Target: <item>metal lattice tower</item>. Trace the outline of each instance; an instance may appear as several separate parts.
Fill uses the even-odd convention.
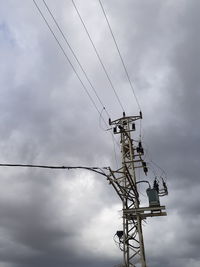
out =
[[[123,251],[124,261],[123,267],[135,267],[137,266],[146,267],[145,253],[142,229],[142,220],[148,217],[159,216],[165,216],[166,212],[161,211],[166,207],[160,206],[140,207],[140,203],[139,194],[137,188],[137,184],[142,181],[137,182],[136,175],[136,169],[142,168],[145,174],[147,174],[148,169],[145,162],[143,161],[142,156],[144,152],[140,141],[135,145],[133,140],[131,137],[131,132],[135,130],[135,121],[143,118],[141,112],[139,116],[125,116],[125,112],[122,118],[113,121],[109,120],[109,124],[113,126],[113,130],[115,134],[120,134],[121,140],[121,144],[122,166],[118,170],[114,171],[110,170],[110,174],[108,177],[109,182],[110,182],[119,196],[122,202],[123,214],[123,231],[118,231],[121,245],[121,250]]]

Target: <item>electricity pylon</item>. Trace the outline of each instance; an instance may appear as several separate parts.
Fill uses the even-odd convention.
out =
[[[135,131],[135,121],[142,119],[142,115],[141,111],[139,116],[127,116],[123,112],[123,117],[113,121],[109,120],[109,124],[113,126],[113,130],[114,134],[120,134],[121,142],[120,140],[121,146],[122,165],[118,170],[114,171],[110,169],[110,174],[107,178],[119,196],[122,202],[123,214],[123,231],[117,231],[117,235],[119,239],[119,245],[123,253],[124,260],[123,267],[134,267],[139,266],[146,267],[145,253],[142,228],[142,221],[148,217],[159,216],[165,216],[167,213],[162,211],[166,208],[164,206],[160,206],[159,201],[159,187],[155,188],[156,183],[151,190],[151,187],[148,181],[137,181],[137,169],[142,168],[147,176],[148,169],[146,163],[142,158],[144,151],[142,147],[141,140],[134,142],[131,136],[131,132]],[[150,207],[140,207],[140,200],[137,185],[143,182],[148,183],[150,188],[148,188],[150,197],[149,199],[150,203]],[[164,190],[164,194],[168,191]]]

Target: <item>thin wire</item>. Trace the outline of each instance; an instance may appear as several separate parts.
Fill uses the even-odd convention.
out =
[[[111,25],[106,14],[106,12],[101,1],[102,0],[99,0],[99,3],[101,7],[102,11],[104,15],[109,29],[114,42],[118,53],[122,64],[127,77],[129,83],[134,97],[136,102],[138,106],[139,111],[141,111],[141,107],[138,99],[135,92],[134,87],[131,81],[131,79],[126,66],[124,60],[120,51],[119,46],[116,39],[113,31],[111,27]],[[142,130],[142,122],[140,119],[140,138],[141,140]]]
[[[62,36],[64,40],[68,46],[70,50],[77,62],[79,66],[84,74],[84,75],[94,92],[97,98],[104,109],[108,117],[110,118],[110,116],[102,101],[97,92],[88,76],[81,63],[80,62],[80,61],[72,48],[72,47],[67,39],[67,38],[57,21],[55,17],[49,7],[45,0],[43,0],[43,2],[46,8],[53,20]]]
[[[154,164],[159,170],[160,168],[160,172],[161,170],[162,172],[160,176],[162,177],[163,173],[165,176],[166,181],[167,179],[167,174],[164,169],[163,169],[156,163],[152,160],[149,161]]]
[[[153,173],[154,177],[158,177],[159,176],[156,170],[152,165],[150,161],[148,164],[148,169]]]
[[[107,177],[107,176],[103,170],[108,170],[108,167],[98,168],[100,167],[94,167],[76,166],[64,166],[46,165],[42,165],[24,164],[16,164],[4,163],[0,163],[0,167],[18,167],[31,168],[35,168],[52,169],[65,169],[69,170],[74,169],[83,169],[95,172],[102,175]]]
[[[112,89],[113,89],[115,95],[121,107],[123,112],[124,112],[124,108],[120,99],[118,95],[112,82],[110,77],[102,60],[92,39],[87,28],[85,22],[84,24],[83,18],[82,18],[78,9],[74,1],[72,0],[71,0],[74,7],[83,26],[91,43],[96,54],[103,69],[110,84]]]
[[[39,12],[46,24],[48,28],[52,34],[57,43],[64,55],[70,65],[75,73],[83,88],[87,94],[94,106],[97,111],[107,127],[108,125],[101,113],[97,107],[97,106],[83,82],[78,74],[70,60],[61,44],[53,31],[49,24],[35,0],[33,0],[34,3]],[[77,60],[78,63],[79,61],[68,42],[63,33],[63,37],[68,45],[71,49],[70,49],[72,53]],[[118,145],[117,141],[114,136],[112,132],[110,132],[111,136],[112,136],[112,140],[114,139],[117,145]],[[88,77],[83,68],[82,67],[81,63],[80,66],[82,70],[86,77]],[[62,32],[61,28],[59,27],[58,22],[57,24],[55,19],[54,23],[55,22],[57,26],[61,31],[59,32]],[[102,105],[104,109],[106,109],[105,108],[102,102],[99,97],[98,98]],[[92,85],[89,81],[89,78],[88,81],[94,90],[96,93],[96,91]],[[50,13],[50,10],[47,5],[44,5],[47,7]],[[52,13],[49,14],[52,14],[52,18],[54,17]],[[108,115],[109,115],[108,111],[107,114]],[[46,3],[45,1],[44,4]],[[97,93],[96,94],[97,96]]]
[[[89,93],[89,92],[86,87],[83,83],[81,79],[70,60],[61,44],[53,31],[50,26],[42,12],[38,5],[36,4],[35,0],[33,0],[33,1],[39,12],[49,29],[55,39],[57,43],[61,49],[65,57],[71,66],[77,77],[81,83],[88,96],[92,102],[95,108],[104,122],[107,128],[108,126],[108,125],[104,118],[102,117],[101,113],[97,107],[97,106]],[[55,23],[58,28],[64,39],[78,63],[79,63],[79,65],[85,75],[85,76],[95,93],[99,101],[103,107],[106,111],[107,114],[110,118],[110,116],[103,103],[99,97],[94,87],[88,77],[82,66],[79,61],[67,39],[54,17],[48,6],[44,0],[44,3],[46,7],[53,19]],[[113,140],[113,137],[117,145],[117,141],[114,136],[112,132],[110,132]]]
[[[148,148],[148,146],[143,140],[143,142],[146,146],[146,150],[145,148],[146,153],[145,157],[148,157],[151,164],[152,163],[155,167],[156,165],[157,169],[161,171],[160,177],[161,175],[161,178],[164,173],[166,181],[167,179],[167,174],[163,168],[162,168],[156,163],[151,159],[151,155]],[[152,164],[151,167],[153,168]],[[155,168],[154,169],[155,171]]]
[[[112,29],[109,21],[104,8],[102,3],[101,0],[99,0],[99,5],[100,3],[101,8],[106,20],[108,26],[114,42],[120,58],[122,64],[128,80],[134,96],[139,109],[141,112],[141,107],[137,97],[132,83],[126,66],[121,53],[117,42]]]
[[[103,116],[103,112],[105,109],[105,107],[103,107],[100,114],[99,119],[99,126],[102,130],[103,131],[107,131],[107,129],[104,129],[101,124],[101,120]]]
[[[101,114],[101,113],[98,108],[96,104],[86,87],[80,77],[75,68],[70,60],[61,44],[56,36],[54,32],[47,21],[41,10],[37,4],[35,0],[33,0],[33,1],[41,16],[45,22],[48,28],[52,34],[57,43],[65,57],[73,70],[81,84],[85,91],[88,96],[93,104],[93,105],[99,114]],[[104,122],[107,126],[107,124],[104,118],[103,119]]]

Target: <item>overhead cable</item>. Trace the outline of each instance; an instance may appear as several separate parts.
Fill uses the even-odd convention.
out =
[[[110,23],[106,14],[106,12],[101,1],[102,0],[99,0],[99,5],[100,3],[101,8],[106,20],[108,26],[112,37],[116,47],[118,53],[122,64],[128,80],[133,94],[139,109],[141,112],[141,107],[139,103],[138,99],[135,93],[134,88],[132,83],[126,66],[121,53],[117,42],[112,29]]]
[[[109,82],[111,87],[112,88],[114,93],[123,112],[125,111],[121,101],[119,97],[113,84],[111,79],[103,62],[101,58],[93,41],[90,34],[82,17],[74,1],[72,0],[71,0],[74,7],[83,26],[90,41],[92,45],[96,55],[99,60],[100,63]]]
[[[103,170],[108,170],[108,167],[98,168],[100,167],[94,167],[76,166],[64,166],[46,165],[42,165],[24,164],[16,164],[0,163],[0,167],[17,167],[30,168],[34,168],[51,169],[65,169],[69,170],[74,169],[83,169],[95,172],[99,174],[103,175],[107,177],[107,176]]]
[[[58,39],[55,34],[48,22],[43,14],[41,10],[37,4],[35,0],[33,0],[34,3],[40,14],[48,28],[56,41],[62,52],[68,62],[76,75],[82,86],[92,103],[97,112],[101,115],[101,113],[98,108],[95,102],[80,77],[74,66],[67,55],[66,52]],[[107,125],[107,124],[104,118],[102,118],[105,124]]]
[[[66,59],[72,68],[77,77],[86,93],[91,101],[94,107],[99,114],[100,118],[102,118],[103,121],[106,126],[107,127],[108,127],[108,123],[105,120],[97,106],[94,100],[87,89],[85,85],[81,79],[75,68],[67,55],[65,50],[58,39],[55,34],[41,10],[39,6],[37,4],[35,0],[33,0],[34,3],[44,21],[54,38]],[[110,117],[109,113],[108,112],[105,108],[103,103],[99,97],[94,87],[89,79],[80,62],[77,57],[63,32],[54,17],[53,14],[48,7],[48,6],[45,1],[43,1],[46,7],[53,19],[64,39],[78,63],[80,67],[85,75],[85,76],[95,93],[99,101],[103,107],[109,117]],[[117,143],[117,142],[111,131],[110,133],[111,135],[113,140]]]
[[[43,0],[43,2],[46,8],[53,20],[62,36],[65,42],[68,46],[71,52],[76,60],[84,75],[90,85],[96,96],[106,113],[109,119],[110,115],[107,110],[101,99],[98,94],[94,86],[89,78],[80,61],[74,51],[72,47],[67,39],[67,38],[57,21],[55,17],[49,7],[45,0]]]

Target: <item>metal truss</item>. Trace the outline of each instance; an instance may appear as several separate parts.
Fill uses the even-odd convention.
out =
[[[131,132],[135,130],[135,126],[134,121],[135,121],[141,118],[141,116],[137,116],[125,117],[125,113],[122,118],[114,121],[109,121],[110,125],[114,125],[114,133],[122,135],[121,136],[122,167],[115,171],[110,170],[110,175],[108,179],[116,191],[122,201],[123,207],[123,227],[122,248],[124,256],[124,267],[134,267],[138,265],[136,264],[141,264],[142,267],[146,267],[146,263],[142,230],[141,222],[141,218],[139,214],[133,215],[133,212],[128,212],[131,210],[135,210],[139,208],[139,195],[137,189],[136,176],[135,172],[136,168],[141,168],[145,167],[142,158],[142,150],[137,152],[136,151],[136,147],[133,146],[133,141],[131,138]]]
[[[147,207],[140,207],[139,194],[137,188],[137,184],[141,182],[149,182],[145,181],[136,181],[136,173],[137,169],[142,168],[147,175],[148,169],[142,158],[144,152],[140,141],[134,141],[131,137],[131,132],[135,130],[135,121],[143,118],[141,112],[139,116],[131,116],[127,117],[124,113],[122,118],[113,121],[109,120],[109,124],[113,126],[113,130],[114,134],[120,134],[121,140],[122,167],[114,171],[109,169],[110,173],[108,176],[109,181],[122,201],[123,209],[123,231],[118,231],[119,243],[120,247],[123,252],[124,260],[123,267],[138,267],[136,266],[147,267],[146,263],[142,227],[142,221],[148,217],[161,216],[166,216],[165,207],[160,205]]]

